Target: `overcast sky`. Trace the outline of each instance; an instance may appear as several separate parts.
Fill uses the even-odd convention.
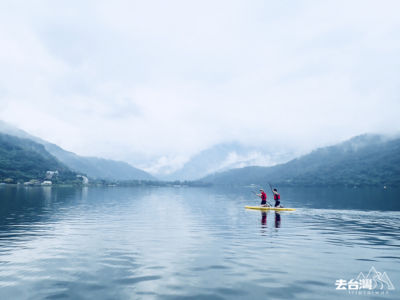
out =
[[[132,157],[164,156],[177,161],[219,142],[236,140],[243,143],[308,148],[334,143],[364,132],[397,132],[400,127],[400,1],[281,1],[205,1],[12,1],[0,1],[0,118],[36,135],[82,155],[96,155],[119,159]]]

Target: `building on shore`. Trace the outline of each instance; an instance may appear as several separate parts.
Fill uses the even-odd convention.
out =
[[[59,174],[58,170],[54,171],[47,171],[46,174],[45,178],[48,180],[50,180],[58,176]]]
[[[86,176],[82,175],[78,175],[75,177],[83,179],[82,180],[82,184],[87,185],[89,184],[89,180]]]
[[[37,185],[41,185],[41,182],[40,181],[35,179],[31,179],[30,181],[26,182],[24,182],[24,185],[27,186]]]

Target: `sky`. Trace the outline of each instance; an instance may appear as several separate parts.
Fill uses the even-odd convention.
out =
[[[207,1],[8,1],[0,1],[0,119],[76,153],[125,160],[133,163],[156,158],[163,164],[180,164],[198,152],[219,143],[235,141],[248,145],[267,146],[274,145],[306,150],[338,142],[363,133],[398,133],[400,126],[400,1],[339,1],[239,1],[229,0]]]

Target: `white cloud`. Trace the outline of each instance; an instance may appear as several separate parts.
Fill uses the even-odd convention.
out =
[[[161,158],[158,165],[176,167],[196,152],[218,142],[237,140],[252,144],[284,144],[304,149],[338,141],[360,133],[398,130],[400,106],[399,96],[400,28],[398,1],[297,1],[200,1],[144,1],[34,2],[3,1],[0,5],[0,118],[73,151],[87,155],[96,155],[136,161],[132,156]]]

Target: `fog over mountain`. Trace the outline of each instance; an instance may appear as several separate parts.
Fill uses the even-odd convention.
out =
[[[140,168],[152,174],[159,179],[170,180],[195,180],[210,174],[223,171],[234,168],[238,168],[248,166],[271,166],[276,164],[285,162],[299,154],[293,151],[289,152],[288,149],[281,149],[270,146],[269,148],[255,147],[246,146],[237,142],[232,142],[217,145],[202,151],[192,157],[187,161],[177,166],[173,169],[164,166],[162,161],[147,161],[139,156],[138,161]],[[94,157],[83,157],[69,151],[67,151],[56,145],[34,136],[7,123],[0,120],[0,132],[21,138],[28,139],[44,145],[45,149],[66,165],[73,170],[82,172],[93,178],[116,179],[122,180],[135,179],[156,179],[148,174],[132,167],[125,162],[120,162]]]
[[[22,182],[30,180],[42,180],[46,178],[46,171],[57,171],[57,175],[52,178],[53,180],[72,181],[76,180],[76,173],[72,172],[68,168],[49,153],[46,150],[44,146],[31,140],[5,134],[0,131],[0,177],[1,183],[13,183]]]
[[[59,170],[69,168],[70,170],[82,173],[93,179],[120,180],[154,180],[155,178],[144,171],[134,167],[125,162],[106,159],[95,157],[84,157],[63,149],[57,145],[48,142],[40,138],[33,136],[26,132],[8,124],[0,120],[0,134],[6,134],[11,136],[5,141],[18,141],[18,139],[13,139],[13,137],[23,138],[23,145],[37,144],[36,148],[40,149],[43,148],[43,150],[40,154],[49,161],[48,156],[56,162],[46,163],[48,164],[42,163],[41,168],[47,165],[54,166],[54,168]],[[12,165],[18,163],[18,156],[16,155],[9,159],[9,164]],[[35,169],[34,163],[32,168]]]
[[[216,145],[208,149],[202,151],[192,157],[178,168],[172,170],[156,163],[149,168],[144,169],[162,179],[175,180],[193,180],[198,179],[212,173],[219,172],[234,168],[238,168],[248,166],[271,166],[276,164],[285,162],[297,155],[293,152],[289,152],[288,149],[282,149],[271,147],[264,147],[246,146],[237,142],[230,142]]]
[[[7,1],[0,2],[0,119],[62,148],[82,156],[99,157],[127,162],[161,174],[171,174],[186,165],[186,176],[191,177],[190,161],[203,151],[234,141],[249,148],[248,152],[228,151],[217,168],[244,163],[275,162],[280,151],[291,153],[305,153],[315,148],[334,144],[366,132],[389,134],[399,130],[400,42],[398,36],[400,29],[400,1],[373,1],[365,0],[343,1],[208,1],[124,1]]]
[[[314,150],[310,153],[292,160],[286,163],[270,167],[262,167],[258,166],[239,168],[213,174],[200,179],[204,182],[226,185],[242,185],[257,184],[263,186],[268,183],[277,186],[349,186],[354,187],[361,186],[400,187],[400,135],[386,136],[370,134],[365,134],[335,145]]]

